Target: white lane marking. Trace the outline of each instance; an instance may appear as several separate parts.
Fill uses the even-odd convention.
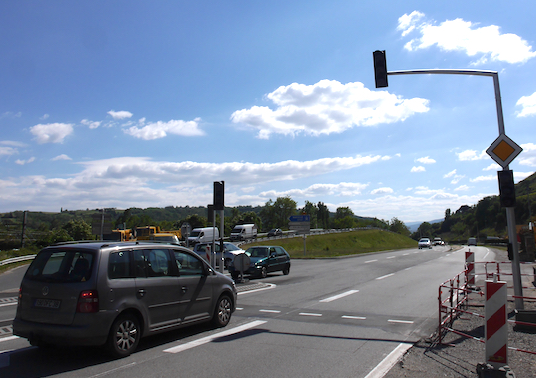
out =
[[[243,310],[243,308],[241,307],[237,307],[236,310]]]
[[[184,344],[169,348],[164,350],[164,352],[171,353],[177,353],[211,342],[216,339],[222,337],[228,336],[234,334],[247,330],[266,323],[266,321],[257,320],[228,330],[217,333],[213,335],[189,342]]]
[[[359,290],[350,290],[348,291],[343,293],[330,297],[320,300],[320,302],[330,302],[344,297],[355,293],[359,292]]]
[[[376,260],[378,259],[366,261],[363,263],[369,263],[376,262],[379,260]]]
[[[413,321],[402,320],[392,319],[388,319],[388,322],[395,323],[409,324],[413,324],[415,322]]]
[[[409,343],[401,343],[374,368],[365,378],[381,378],[385,376],[389,371],[397,362],[409,348],[411,348],[413,344]]]
[[[322,316],[322,314],[314,313],[299,313],[299,315],[303,316],[307,316],[320,317]]]
[[[381,280],[383,279],[394,275],[394,273],[393,273],[379,277],[376,278],[376,280]]]
[[[0,307],[15,305],[17,305],[18,302],[12,302],[14,303],[10,303],[0,304]]]
[[[387,257],[387,259],[392,259],[397,257],[395,256],[391,256]]]
[[[410,254],[411,253],[404,253],[403,256],[406,256]]]
[[[260,308],[259,312],[272,313],[281,313],[281,311],[277,310],[261,309]]]
[[[408,267],[408,268],[403,269],[406,270],[406,271],[412,269],[412,267]]]
[[[0,342],[8,341],[17,339],[20,337],[16,336],[10,336],[8,337],[0,338]]]
[[[367,318],[365,317],[355,316],[343,315],[342,318],[347,319],[351,319],[364,320]]]
[[[257,289],[249,290],[241,292],[238,292],[237,295],[247,294],[256,292],[265,290],[272,289],[276,287],[276,284],[267,283],[268,287],[265,287]]]

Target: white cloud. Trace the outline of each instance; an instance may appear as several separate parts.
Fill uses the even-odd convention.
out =
[[[517,117],[523,117],[532,116],[536,115],[536,93],[535,91],[532,95],[528,96],[523,96],[517,101],[516,105],[522,107],[521,111],[517,112]]]
[[[313,85],[307,85],[295,83],[280,87],[265,97],[276,105],[275,111],[265,106],[255,106],[249,109],[243,109],[234,112],[231,117],[232,122],[243,124],[252,129],[258,130],[258,137],[262,139],[268,139],[272,133],[294,136],[301,133],[316,136],[342,132],[355,126],[372,126],[384,123],[392,123],[404,120],[417,113],[427,112],[429,101],[421,98],[403,99],[386,91],[372,91],[366,88],[359,82],[344,84],[334,80],[322,80]]]
[[[411,170],[412,173],[419,172],[424,172],[426,171],[425,167],[421,166],[413,166]]]
[[[487,151],[482,151],[479,155],[477,151],[473,150],[465,150],[465,151],[455,154],[458,156],[458,160],[461,161],[471,161],[482,160],[490,157],[489,156],[486,152]]]
[[[18,150],[15,148],[7,146],[8,147],[0,146],[0,156],[10,156],[18,153]]]
[[[69,156],[65,154],[60,154],[62,155],[59,155],[51,159],[52,161],[67,160],[72,160]]]
[[[424,14],[417,12],[413,12],[409,15],[405,14],[399,18],[398,30],[402,31],[402,37],[414,31],[418,32],[420,36],[409,41],[404,47],[410,51],[428,48],[434,45],[445,51],[459,51],[477,59],[473,64],[482,64],[490,60],[511,63],[523,63],[536,56],[528,42],[517,35],[509,33],[503,34],[498,26],[493,25],[480,27],[475,23],[461,19],[447,20],[438,24],[434,21],[422,21]]]
[[[24,165],[32,162],[35,161],[35,157],[32,157],[27,160],[24,160],[18,159],[14,162],[19,165]]]
[[[93,129],[97,128],[101,125],[102,121],[90,121],[86,119],[83,119],[81,122],[82,124],[87,126],[91,129]]]
[[[202,130],[198,128],[198,123],[201,119],[197,118],[192,121],[172,120],[165,122],[159,121],[155,123],[144,124],[145,119],[141,119],[139,126],[132,126],[123,130],[127,134],[140,139],[148,140],[152,140],[166,137],[169,134],[184,136],[201,136],[205,134]]]
[[[514,180],[516,183],[523,180],[528,177],[530,176],[535,172],[519,172],[514,171]]]
[[[424,157],[416,159],[416,161],[421,163],[422,164],[432,164],[436,163],[436,160],[429,158],[429,156],[425,156],[427,157]]]
[[[452,177],[456,174],[457,170],[455,168],[454,170],[448,173],[443,176],[444,178],[448,178]]]
[[[41,117],[40,118],[41,120],[45,120],[49,118],[50,117],[49,114],[45,114]]]
[[[53,123],[51,124],[39,124],[34,126],[30,128],[30,132],[35,136],[35,138],[39,144],[50,143],[63,143],[64,139],[68,136],[73,133],[73,124],[57,123]]]
[[[414,30],[419,22],[425,15],[425,14],[418,11],[414,11],[410,14],[405,14],[399,18],[398,23],[399,23],[397,29],[402,31],[402,36],[405,36]]]
[[[528,144],[523,144],[520,146],[523,150],[519,156],[518,159],[519,164],[522,165],[532,167],[536,167],[536,144],[532,143],[526,143]]]
[[[355,196],[361,194],[368,184],[352,183],[345,183],[343,182],[338,184],[315,184],[303,189],[292,189],[284,191],[277,191],[273,190],[260,192],[259,196],[267,199],[288,196],[295,198],[304,198],[316,196]]]
[[[121,119],[130,118],[134,115],[131,112],[127,111],[117,111],[111,110],[106,113],[110,115],[111,115],[113,119],[119,120]]]
[[[485,171],[492,171],[492,170],[496,171],[501,169],[502,168],[499,164],[495,163],[492,163],[487,167],[482,170]]]
[[[495,175],[489,175],[487,176],[479,176],[473,179],[470,179],[470,182],[477,183],[477,182],[490,181],[497,180],[497,176]]]
[[[463,185],[459,186],[460,187],[453,189],[456,191],[466,191],[470,189],[469,186],[465,185]]]
[[[394,191],[392,188],[388,187],[381,187],[383,188],[378,188],[371,191],[370,193],[373,195],[377,195],[390,194],[394,192]]]
[[[9,119],[20,118],[22,115],[22,113],[20,112],[15,113],[10,111],[6,112],[5,112],[0,115],[0,119],[5,118],[11,118]]]
[[[454,175],[451,181],[451,184],[455,185],[459,183],[465,176],[466,175]]]

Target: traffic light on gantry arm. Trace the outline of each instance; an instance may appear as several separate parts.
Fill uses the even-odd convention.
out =
[[[501,207],[514,207],[516,203],[515,188],[513,177],[513,170],[503,170],[497,172],[498,174],[500,200]]]
[[[388,87],[387,71],[386,60],[385,50],[382,51],[378,50],[373,52],[375,79],[376,88]]]

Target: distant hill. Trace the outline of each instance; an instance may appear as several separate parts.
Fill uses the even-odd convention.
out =
[[[435,219],[437,220],[427,221],[420,221],[405,223],[405,224],[412,233],[417,231],[418,228],[422,223],[427,222],[431,224],[433,224],[443,222],[443,219]]]

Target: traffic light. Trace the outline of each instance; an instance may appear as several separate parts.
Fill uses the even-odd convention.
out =
[[[208,204],[207,206],[208,212],[207,216],[208,224],[210,224],[214,223],[214,206],[212,204]]]
[[[382,51],[378,50],[373,52],[374,67],[375,77],[376,88],[388,87],[387,70],[386,61],[385,50]]]
[[[513,170],[503,170],[497,172],[498,174],[500,200],[501,207],[514,207],[516,203],[515,191],[515,187],[513,177]]]
[[[220,181],[222,182],[214,182],[214,193],[213,200],[214,210],[224,210],[224,181]]]

